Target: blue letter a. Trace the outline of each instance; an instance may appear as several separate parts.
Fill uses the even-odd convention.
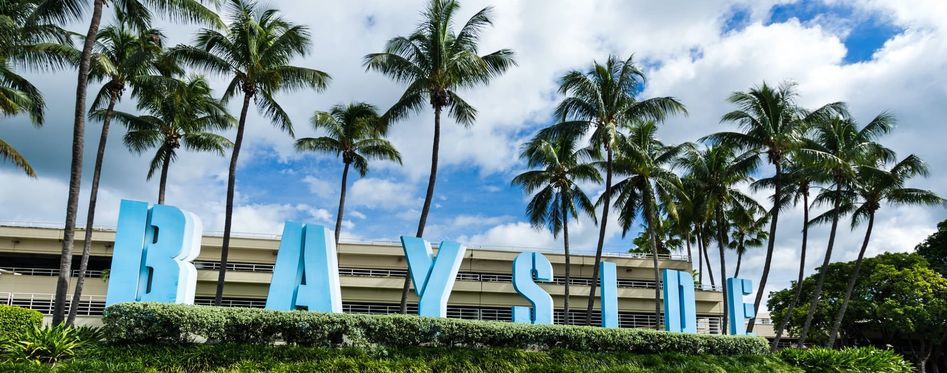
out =
[[[265,307],[274,310],[289,310],[304,309],[321,312],[342,312],[342,308],[336,249],[333,234],[321,225],[305,225],[286,221]]]

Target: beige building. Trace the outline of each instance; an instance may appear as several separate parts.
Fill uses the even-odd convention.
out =
[[[50,315],[61,248],[62,229],[0,225],[0,304],[13,304],[38,310]],[[398,311],[406,262],[399,242],[343,242],[338,247],[340,280],[344,312],[385,314]],[[448,316],[455,318],[511,321],[511,305],[528,305],[526,301],[515,293],[511,280],[512,260],[522,250],[487,247],[468,247],[449,300]],[[239,235],[232,238],[223,306],[264,307],[280,237]],[[603,259],[617,264],[620,327],[653,327],[657,321],[654,317],[654,284],[650,257],[630,254],[606,254]],[[80,316],[92,318],[100,316],[103,309],[114,236],[112,230],[96,230],[93,234],[92,255],[87,279],[80,306]],[[212,235],[203,237],[201,255],[193,262],[199,271],[195,304],[209,304],[213,301],[222,238]],[[586,255],[572,255],[571,323],[583,323],[594,258]],[[699,333],[718,333],[723,308],[721,292],[705,286],[696,290]],[[554,267],[555,283],[540,284],[552,296],[556,305],[556,323],[562,323],[564,256],[554,251],[543,251]],[[661,257],[659,267],[687,271],[693,268],[688,257]],[[83,242],[76,240],[74,266],[78,267]],[[409,301],[414,312],[417,299],[412,291]],[[75,236],[81,239],[84,234],[80,229]],[[599,319],[596,301],[595,323]]]

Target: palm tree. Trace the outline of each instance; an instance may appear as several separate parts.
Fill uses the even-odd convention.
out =
[[[749,249],[763,246],[768,236],[764,226],[768,223],[769,218],[762,209],[755,206],[746,207],[739,205],[734,205],[725,214],[726,220],[730,223],[732,232],[730,234],[731,239],[727,246],[738,254],[734,273],[734,277],[739,277],[743,254]]]
[[[855,285],[871,235],[876,212],[884,202],[893,205],[923,205],[932,206],[944,204],[945,200],[931,191],[904,187],[905,182],[916,175],[927,176],[928,172],[927,165],[919,158],[912,154],[897,163],[889,170],[885,170],[870,166],[859,166],[856,171],[857,175],[853,184],[850,197],[841,199],[855,202],[841,206],[843,210],[849,210],[852,214],[852,228],[867,220],[867,226],[864,239],[847,285],[846,292],[834,321],[826,346],[831,348],[835,342]]]
[[[372,159],[397,161],[401,165],[401,155],[390,142],[385,139],[386,125],[381,119],[375,107],[366,103],[353,103],[346,105],[336,105],[328,112],[318,112],[310,119],[315,130],[324,129],[329,135],[316,138],[303,138],[296,141],[296,151],[312,151],[333,153],[342,157],[343,167],[340,196],[335,229],[335,240],[338,244],[342,224],[349,168],[353,165],[363,178],[368,172],[368,161]]]
[[[720,262],[720,278],[722,291],[726,295],[726,272],[725,247],[729,242],[726,233],[729,227],[724,218],[725,211],[729,209],[741,209],[746,210],[754,208],[762,209],[755,200],[738,190],[737,185],[751,180],[750,174],[757,168],[759,161],[759,155],[751,151],[739,154],[731,146],[717,145],[712,145],[703,151],[692,148],[678,160],[678,164],[686,169],[689,177],[697,182],[699,189],[706,197],[708,220],[712,220],[712,228],[714,239],[717,243]],[[722,330],[727,331],[728,315],[728,307],[724,303]],[[708,269],[710,265],[708,257]]]
[[[683,212],[684,216],[688,216],[692,224],[686,228],[694,230],[694,241],[697,245],[698,267],[698,283],[703,284],[704,263],[706,260],[708,277],[710,281],[711,288],[715,287],[715,281],[707,252],[708,239],[710,235],[707,231],[709,227],[708,220],[708,199],[702,188],[702,181],[688,175],[681,178],[682,182],[682,190],[680,195],[679,210],[679,215]]]
[[[138,109],[146,114],[139,115],[118,111],[114,113],[115,117],[129,128],[123,140],[125,144],[133,153],[139,154],[156,147],[155,154],[150,163],[147,177],[150,181],[156,172],[160,172],[158,200],[158,204],[164,204],[169,167],[178,157],[177,150],[182,148],[193,151],[209,151],[224,156],[227,149],[233,144],[225,137],[212,132],[229,129],[236,120],[228,114],[224,105],[212,96],[212,91],[204,77],[196,76],[184,81],[166,81],[141,90],[139,97]],[[96,111],[96,117],[107,115],[102,111]]]
[[[655,312],[656,328],[660,328],[661,312],[661,298],[660,271],[658,259],[659,249],[658,236],[662,231],[659,213],[659,203],[665,206],[670,216],[676,215],[673,196],[682,188],[680,179],[671,169],[681,153],[685,150],[686,146],[667,146],[656,137],[657,125],[652,121],[623,124],[628,132],[627,136],[619,135],[615,144],[617,156],[614,160],[613,170],[616,175],[627,175],[627,178],[616,183],[612,187],[616,195],[614,206],[618,211],[618,220],[624,234],[630,229],[639,212],[646,223],[651,253],[655,287]],[[607,202],[603,194],[600,204]]]
[[[230,244],[237,162],[244,137],[247,115],[251,101],[255,102],[258,109],[275,126],[293,136],[292,124],[288,115],[276,100],[275,94],[281,91],[291,91],[303,88],[311,88],[322,91],[330,80],[329,74],[313,69],[288,65],[292,58],[306,55],[310,45],[310,35],[307,27],[293,24],[281,17],[276,9],[262,7],[249,0],[230,0],[228,4],[229,22],[224,32],[203,28],[197,35],[197,46],[182,45],[174,48],[172,55],[185,64],[232,77],[223,96],[223,101],[227,102],[240,92],[244,95],[230,162],[227,186],[226,208],[219,274],[214,304],[219,306],[222,297]]]
[[[799,147],[807,113],[795,104],[795,84],[784,83],[774,89],[764,82],[761,86],[753,88],[746,92],[735,92],[727,100],[731,103],[737,105],[737,109],[725,114],[720,122],[736,122],[743,132],[722,132],[710,135],[705,138],[727,145],[761,154],[765,153],[767,160],[775,169],[773,185],[774,196],[781,196],[784,159],[792,150]],[[769,212],[770,218],[769,236],[765,261],[754,304],[754,310],[759,309],[770,270],[776,237],[776,231],[780,206],[775,203]],[[808,116],[821,116],[844,108],[844,104],[834,103],[822,107]],[[747,333],[752,332],[755,324],[755,317],[750,319],[747,325]]]
[[[369,70],[376,70],[401,83],[406,83],[408,87],[399,99],[384,115],[390,121],[400,120],[412,113],[423,109],[426,100],[434,111],[434,131],[431,168],[425,198],[420,217],[416,237],[422,237],[433,197],[437,172],[442,110],[448,109],[450,117],[460,124],[466,126],[473,125],[478,110],[461,98],[458,90],[485,85],[515,64],[512,50],[503,49],[481,56],[477,53],[480,34],[485,27],[492,24],[491,18],[492,8],[484,8],[472,16],[458,32],[454,31],[454,18],[461,5],[455,0],[432,0],[423,14],[423,21],[410,36],[400,36],[389,40],[383,52],[365,55],[364,66]],[[400,312],[406,313],[410,276],[406,274],[403,285]]]
[[[90,78],[107,80],[94,99],[90,112],[105,108],[102,117],[102,127],[95,160],[86,221],[82,253],[77,280],[66,324],[72,325],[78,309],[90,253],[98,190],[109,130],[110,120],[116,104],[124,93],[127,84],[135,84],[135,80],[149,72],[155,59],[162,51],[161,44],[162,34],[156,29],[146,29],[138,33],[131,32],[126,21],[127,16],[117,9],[116,14],[117,25],[108,26],[98,33],[90,74]]]
[[[894,152],[876,142],[877,138],[889,132],[894,127],[894,118],[886,113],[882,113],[860,130],[854,121],[846,115],[826,118],[815,123],[813,140],[807,141],[803,152],[814,158],[821,172],[831,178],[831,189],[824,189],[813,203],[820,204],[832,204],[831,210],[813,219],[812,224],[832,220],[826,252],[815,286],[811,295],[809,309],[799,337],[799,344],[804,345],[822,292],[833,249],[839,220],[846,212],[842,207],[850,196],[857,169],[861,166],[878,166],[894,159]]]
[[[526,159],[528,167],[539,168],[521,173],[512,180],[512,184],[521,186],[525,192],[533,194],[526,211],[530,222],[536,228],[547,227],[555,238],[562,231],[565,262],[565,274],[563,308],[563,323],[570,324],[570,302],[571,259],[568,228],[569,218],[578,219],[581,213],[590,217],[594,221],[594,207],[588,197],[579,186],[578,182],[601,182],[601,175],[592,163],[582,162],[588,155],[586,149],[576,150],[577,137],[569,135],[545,137],[540,134],[525,145],[520,157]]]
[[[598,281],[598,272],[604,243],[608,212],[611,207],[613,164],[620,126],[650,120],[661,122],[669,115],[676,113],[686,113],[684,106],[673,97],[659,97],[639,101],[636,96],[643,87],[645,80],[644,74],[633,61],[632,55],[623,61],[615,56],[609,56],[604,65],[594,62],[592,68],[586,71],[574,70],[566,73],[560,80],[559,92],[567,97],[557,106],[556,113],[564,122],[561,126],[574,126],[579,128],[582,135],[592,129],[591,141],[593,146],[605,150],[605,188],[602,197],[602,216],[600,220],[599,234],[593,271],[593,277],[587,305],[586,323],[591,325],[591,317]]]
[[[86,106],[86,93],[94,46],[106,0],[93,0],[92,11],[82,50],[78,60],[78,67],[70,174],[61,256],[59,277],[57,281],[56,296],[52,322],[59,325],[65,318],[65,297],[69,287],[69,275],[71,271],[72,250],[74,242],[75,227],[82,173],[82,163]],[[119,0],[114,4],[129,15],[133,25],[147,24],[152,15],[148,6],[166,13],[172,20],[180,20],[211,23],[217,26],[221,23],[216,13],[205,7],[198,0]],[[57,22],[63,24],[83,18],[86,5],[84,0],[44,0],[37,18]]]
[[[41,2],[34,0],[11,0],[0,3],[0,25],[4,26],[0,32],[0,116],[11,116],[26,113],[35,126],[41,126],[44,121],[45,102],[39,90],[27,79],[17,73],[16,68],[21,67],[40,69],[60,68],[71,63],[77,52],[70,46],[69,33],[58,26],[36,17],[40,12]],[[0,139],[0,159],[10,161],[29,176],[36,177],[35,172],[27,160],[12,146]]]

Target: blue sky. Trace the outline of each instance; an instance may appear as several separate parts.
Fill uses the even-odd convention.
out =
[[[900,0],[846,1],[791,1],[719,0],[694,2],[526,0],[517,2],[466,0],[462,2],[461,19],[486,6],[495,6],[494,27],[483,31],[482,52],[512,47],[520,64],[488,86],[461,93],[480,111],[475,125],[467,129],[445,119],[437,190],[425,237],[432,241],[452,239],[471,245],[559,248],[562,244],[546,231],[530,228],[523,215],[527,197],[508,182],[526,166],[516,157],[521,143],[548,122],[558,99],[556,79],[568,70],[588,68],[593,60],[604,60],[609,54],[636,55],[649,78],[641,97],[676,96],[689,108],[689,116],[669,118],[658,133],[668,143],[692,141],[703,135],[732,127],[718,123],[721,115],[732,109],[724,100],[732,92],[766,82],[797,81],[801,105],[812,108],[838,100],[847,101],[856,118],[863,122],[888,109],[901,121],[898,130],[884,140],[902,156],[915,153],[931,163],[932,177],[911,184],[947,194],[947,151],[941,144],[947,97],[947,25],[947,5],[941,0],[906,3]],[[318,135],[306,123],[314,111],[357,100],[388,108],[405,88],[361,66],[363,55],[381,50],[388,38],[412,32],[424,1],[355,0],[347,2],[273,1],[291,21],[310,27],[313,52],[293,63],[326,71],[334,78],[325,92],[300,91],[277,96],[292,118],[298,138]],[[239,175],[235,232],[279,234],[284,220],[333,225],[342,163],[330,155],[297,154],[292,146],[294,140],[251,111]],[[38,179],[24,178],[8,164],[0,161],[0,220],[62,224],[69,159],[73,71],[53,73],[26,73],[46,95],[49,119],[43,129],[32,128],[23,117],[0,118],[0,137],[22,151],[38,171]],[[429,171],[432,112],[428,109],[394,125],[389,137],[404,155],[404,166],[376,162],[366,178],[351,177],[343,237],[366,240],[397,240],[401,234],[414,234]],[[210,154],[184,153],[171,170],[167,202],[199,214],[208,232],[222,230],[227,159]],[[120,198],[154,201],[158,186],[144,177],[149,158],[132,155],[121,145],[119,126],[109,143],[97,224],[114,225]],[[909,250],[947,216],[945,209],[886,208],[880,213],[869,254]],[[782,214],[776,246],[776,272],[767,290],[782,288],[790,281],[799,245],[801,212],[793,209]],[[586,253],[594,248],[598,229],[585,218],[572,225],[573,247]],[[840,234],[836,260],[853,260],[862,234],[861,228]],[[171,45],[191,42],[196,26],[161,23]],[[629,250],[634,232],[624,239],[610,220],[606,250],[620,252]],[[99,124],[90,122],[86,134],[86,170],[91,170]],[[748,278],[757,278],[762,264],[762,250],[754,250],[743,260]],[[825,242],[825,227],[814,229],[809,247],[822,248]],[[225,85],[224,77],[209,76],[218,93]],[[808,267],[813,271],[822,253],[816,248]],[[602,187],[588,186],[587,194],[598,195]],[[135,110],[128,96],[119,107]],[[84,184],[81,222],[89,183]],[[238,101],[228,107],[236,114]]]

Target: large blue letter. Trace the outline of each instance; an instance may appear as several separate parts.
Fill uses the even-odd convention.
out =
[[[121,204],[105,305],[133,301],[145,301],[193,304],[197,277],[196,270],[191,261],[199,255],[202,226],[196,215],[171,206],[157,205],[150,209],[147,203],[123,200]]]
[[[293,310],[302,308],[312,311],[341,313],[342,307],[336,249],[333,234],[321,225],[304,225],[286,221],[266,303],[266,308],[276,310]]]
[[[729,317],[729,333],[732,335],[752,335],[752,333],[746,333],[744,322],[747,319],[755,317],[755,310],[752,303],[744,303],[743,298],[744,296],[752,293],[752,284],[750,280],[738,278],[727,278],[727,285],[728,294],[725,295],[728,308],[730,310]]]
[[[409,272],[419,299],[418,310],[420,316],[437,317],[447,317],[447,302],[464,255],[466,248],[458,243],[449,241],[442,241],[435,256],[429,243],[420,238],[402,236],[403,249],[407,258]]]
[[[600,293],[601,323],[602,327],[609,328],[618,328],[619,326],[617,299],[617,268],[615,263],[602,261],[600,264]]]
[[[553,298],[533,281],[549,282],[553,280],[553,267],[545,256],[537,252],[523,252],[516,257],[513,263],[513,283],[514,289],[531,303],[533,307],[514,306],[512,310],[513,322],[537,324],[553,324]]]
[[[693,279],[690,273],[676,270],[664,269],[662,274],[663,282],[665,330],[677,332],[696,333],[696,304],[695,291]]]

